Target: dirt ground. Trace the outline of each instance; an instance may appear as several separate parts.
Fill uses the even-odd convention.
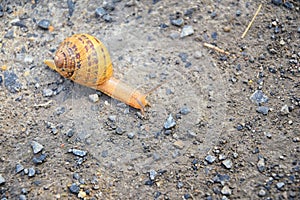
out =
[[[0,68],[0,199],[230,199],[300,199],[299,159],[300,125],[300,1],[265,0],[261,1],[178,1],[164,0],[142,1],[134,0],[96,1],[92,0],[72,1],[11,1],[1,0],[0,5]],[[74,83],[62,77],[43,63],[44,59],[52,59],[57,46],[65,39],[75,33],[88,33],[100,39],[108,47],[114,66],[114,76],[145,93],[155,89],[146,97],[151,104],[143,117],[139,111],[94,90]],[[241,37],[261,3],[262,7],[245,37]],[[169,128],[164,128],[170,115],[177,124]],[[206,47],[204,43],[211,44],[229,53]],[[103,8],[105,15],[101,16],[95,14],[96,8]],[[89,97],[94,94],[99,95],[99,101],[93,102]],[[40,27],[41,20],[49,20],[50,24]]]

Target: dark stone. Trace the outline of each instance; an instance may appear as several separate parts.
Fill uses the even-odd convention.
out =
[[[186,62],[188,57],[187,53],[182,53],[184,52],[180,53],[179,52],[179,56],[182,62]]]
[[[67,3],[69,11],[69,16],[72,16],[75,8],[75,3],[71,0],[67,0]]]
[[[152,3],[155,4],[159,2],[161,0],[153,0]]]
[[[36,171],[35,170],[34,168],[29,168],[28,171],[28,177],[32,177],[35,176]]]
[[[5,33],[4,38],[11,39],[15,38],[14,37],[14,31],[12,30],[8,30],[6,34]]]
[[[24,170],[24,169],[23,165],[19,164],[17,164],[16,167],[16,173],[18,173]]]
[[[243,130],[244,127],[242,126],[244,125],[238,124],[236,127],[237,130],[239,131]]]
[[[237,17],[241,16],[241,10],[237,10],[236,12],[236,16],[239,16]]]
[[[106,21],[104,22],[112,22],[112,17],[108,14],[106,16],[105,14],[102,18]]]
[[[71,183],[73,184],[69,187],[70,192],[76,194],[78,194],[80,190],[79,186],[75,183]]]
[[[217,32],[213,32],[211,35],[211,37],[215,40],[217,40],[217,36],[218,36]]]
[[[2,5],[0,5],[0,17],[3,17],[4,14]]]
[[[149,179],[150,180],[146,180],[145,182],[145,186],[146,185],[152,186],[154,183],[154,181],[153,181]]]
[[[293,9],[294,7],[293,3],[289,2],[290,1],[285,1],[283,5],[285,5],[283,6],[289,9]]]
[[[272,0],[272,3],[277,6],[283,5],[281,4],[283,3],[282,0]]]
[[[0,185],[4,184],[6,181],[4,177],[0,174]]]
[[[269,107],[263,106],[259,106],[256,110],[257,112],[262,114],[267,115],[269,110]]]
[[[46,154],[42,154],[38,157],[34,157],[33,159],[33,163],[36,164],[40,164],[44,162],[46,158]]]
[[[48,29],[50,25],[50,21],[46,19],[42,19],[42,20],[38,22],[38,27],[39,27],[45,30],[49,30]]]
[[[257,104],[258,105],[262,103],[264,103],[268,102],[268,98],[261,90],[257,90],[251,95],[250,99],[252,102]]]
[[[222,174],[224,175],[218,173],[213,179],[214,183],[221,183],[222,185],[226,182],[230,180],[230,176],[226,174]]]

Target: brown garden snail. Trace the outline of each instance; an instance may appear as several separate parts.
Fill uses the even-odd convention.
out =
[[[88,34],[75,34],[70,37],[66,38],[60,45],[55,54],[54,60],[45,60],[44,63],[54,70],[61,74],[62,76],[82,85],[98,90],[135,108],[140,109],[143,114],[145,106],[149,105],[146,99],[146,95],[120,81],[112,76],[113,72],[112,62],[108,51],[101,41],[95,37]]]

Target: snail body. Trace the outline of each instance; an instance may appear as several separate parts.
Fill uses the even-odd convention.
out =
[[[102,43],[102,42],[95,37],[88,34],[75,34],[70,37],[66,38],[60,45],[55,53],[54,60],[45,60],[44,63],[64,77],[69,79],[77,83],[94,89],[99,90],[109,96],[119,100],[134,108],[139,109],[144,113],[145,106],[149,105],[146,99],[146,95],[133,88],[119,80],[113,77],[113,68],[109,53],[106,47]]]

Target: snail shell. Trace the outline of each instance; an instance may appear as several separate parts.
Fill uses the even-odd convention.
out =
[[[96,89],[133,107],[139,109],[143,112],[146,105],[149,105],[146,99],[147,95],[143,94],[137,90],[132,88],[121,81],[113,77],[113,69],[112,64],[108,50],[102,43],[102,42],[95,37],[88,34],[75,34],[70,37],[65,39],[60,45],[56,52],[53,60],[45,60],[44,63],[54,70],[61,74],[62,76],[82,85]]]

